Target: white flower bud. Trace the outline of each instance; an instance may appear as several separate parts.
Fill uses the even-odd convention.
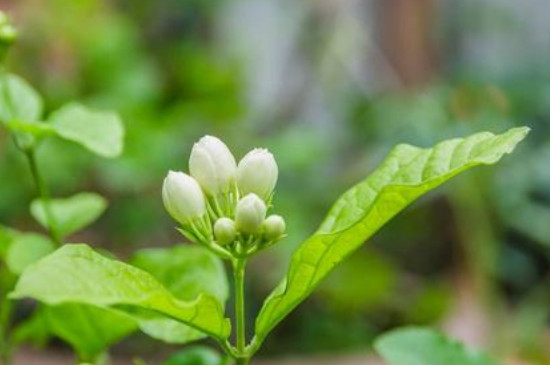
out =
[[[236,161],[227,146],[218,138],[211,136],[203,136],[193,147],[189,162],[189,166],[190,174],[195,178],[206,193],[210,195],[214,195],[229,191],[232,182],[234,181],[236,169]]]
[[[242,158],[238,165],[237,172],[237,184],[241,193],[245,195],[253,192],[263,199],[267,201],[274,189],[278,178],[278,167],[272,154],[267,149],[253,149]]]
[[[236,237],[237,232],[235,222],[229,218],[224,217],[219,219],[215,222],[214,229],[214,234],[217,242],[221,245],[225,245],[230,243],[234,241]]]
[[[237,227],[241,232],[248,233],[256,233],[260,228],[265,218],[267,209],[265,203],[255,194],[252,193],[239,200],[236,210],[236,223]]]
[[[186,223],[191,219],[203,216],[206,212],[206,204],[204,195],[198,183],[190,176],[182,172],[178,172],[170,171],[164,181],[162,193],[163,201],[166,209],[175,220],[181,223]]]
[[[272,240],[276,239],[280,237],[284,234],[286,229],[286,225],[284,220],[281,216],[277,215],[271,215],[263,222],[264,234],[268,240]]]

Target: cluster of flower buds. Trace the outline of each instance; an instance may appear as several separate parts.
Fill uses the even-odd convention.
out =
[[[278,168],[273,155],[264,149],[254,149],[244,156],[238,164],[227,146],[216,137],[204,136],[193,147],[189,161],[189,174],[170,171],[164,181],[162,194],[165,207],[171,216],[181,224],[180,232],[190,240],[204,245],[227,258],[248,256],[281,240],[285,234],[285,221],[280,215],[266,216],[271,204],[274,190],[278,176]]]
[[[16,29],[12,26],[8,17],[4,12],[0,11],[0,61],[4,57],[7,51],[12,44],[16,41],[17,37],[17,33]]]

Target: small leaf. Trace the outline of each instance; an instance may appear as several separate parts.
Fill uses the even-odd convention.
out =
[[[122,122],[117,114],[110,112],[104,112],[92,111],[81,105],[75,103],[71,103],[52,113],[48,119],[58,136],[67,140],[78,143],[93,152],[101,156],[110,158],[119,156],[123,149],[124,127]]]
[[[229,321],[224,318],[221,304],[212,296],[205,294],[199,296],[192,301],[183,301],[176,298],[150,274],[142,270],[115,260],[106,258],[95,252],[88,245],[74,244],[64,246],[25,270],[10,297],[17,299],[28,297],[53,305],[68,303],[78,303],[101,307],[113,307],[136,316],[146,313],[149,318],[169,318],[183,323],[220,340],[228,339],[230,331]]]
[[[13,273],[17,275],[21,274],[25,269],[28,266],[54,251],[55,247],[51,240],[42,235],[31,233],[20,233],[15,235],[10,245],[7,253],[6,262],[8,269]]]
[[[133,265],[150,273],[158,280],[177,298],[181,300],[192,300],[203,293],[213,296],[223,305],[227,301],[229,291],[226,273],[221,260],[211,252],[199,246],[187,245],[177,245],[171,248],[144,249],[136,253],[132,261]],[[155,338],[171,343],[181,344],[203,338],[204,334],[184,324],[168,319],[141,320],[139,324],[142,331]]]
[[[452,340],[440,333],[429,329],[411,327],[402,329],[395,330],[383,335],[376,340],[375,347],[378,353],[391,365],[497,365],[499,364],[486,355],[480,352],[468,349],[461,344]]]
[[[387,222],[418,198],[458,174],[472,167],[496,163],[504,155],[512,152],[515,147],[528,133],[529,128],[513,128],[500,136],[488,132],[475,134],[462,139],[453,139],[442,142],[430,149],[424,149],[408,145],[400,145],[395,148],[381,165],[365,180],[349,190],[336,202],[316,233],[301,244],[293,255],[286,276],[265,301],[256,321],[256,332],[259,344],[275,326],[310,294],[335,266],[341,262],[381,228]]]
[[[169,359],[162,363],[162,365],[222,365],[223,360],[219,353],[210,348],[201,346],[195,346],[190,348],[184,349],[171,356]]]
[[[107,201],[99,195],[94,193],[80,193],[71,197],[62,199],[51,199],[49,203],[57,225],[58,232],[64,237],[73,233],[87,226],[96,220],[105,210],[107,206]],[[30,211],[33,217],[44,227],[48,227],[48,223],[43,201],[38,199],[31,203]]]
[[[13,120],[17,120],[28,123],[38,121],[41,119],[43,111],[43,103],[39,94],[24,80],[18,76],[10,74],[6,76],[6,82],[0,77],[0,120],[5,123]]]

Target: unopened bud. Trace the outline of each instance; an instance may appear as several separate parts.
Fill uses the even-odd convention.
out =
[[[265,204],[256,194],[248,194],[238,202],[236,210],[236,224],[239,231],[246,233],[256,233],[260,228],[265,218],[267,209]]]
[[[278,178],[278,167],[272,154],[267,149],[253,149],[242,158],[238,165],[237,172],[237,184],[242,195],[253,193],[267,201],[274,189]]]
[[[198,181],[200,185],[207,194],[215,196],[215,195],[229,191],[235,177],[236,167],[236,161],[227,146],[218,138],[211,136],[203,136],[193,147],[189,162],[190,174]]]
[[[263,225],[265,237],[269,240],[273,240],[279,238],[284,234],[286,229],[286,225],[284,220],[281,216],[277,215],[271,215],[264,221]]]
[[[200,217],[204,215],[206,211],[206,204],[204,195],[198,183],[190,176],[182,172],[178,172],[170,171],[164,181],[162,193],[164,205],[169,214],[177,221],[183,224],[194,218]]]
[[[214,229],[214,233],[217,243],[221,245],[225,245],[230,243],[234,241],[236,237],[237,232],[235,222],[229,218],[224,217],[219,219],[215,222]]]

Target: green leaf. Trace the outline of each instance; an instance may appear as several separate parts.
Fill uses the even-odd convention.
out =
[[[0,120],[5,123],[14,120],[18,120],[24,122],[35,122],[41,119],[43,111],[43,103],[39,94],[24,80],[18,76],[9,73],[4,80],[0,78]]]
[[[92,111],[81,105],[75,103],[71,103],[52,113],[48,119],[58,136],[65,139],[79,144],[91,151],[101,156],[110,158],[119,156],[123,150],[124,128],[123,123],[117,114],[110,112],[104,112]]]
[[[194,328],[220,340],[228,339],[230,331],[230,323],[223,315],[223,308],[216,298],[206,294],[201,294],[192,301],[183,301],[176,298],[150,274],[142,270],[115,260],[109,259],[93,251],[89,246],[81,244],[64,246],[25,270],[10,297],[16,299],[28,297],[53,305],[68,303],[80,303],[100,307],[112,307],[139,316],[146,312],[150,319],[157,318],[171,318]]]
[[[460,173],[475,166],[494,164],[504,155],[512,152],[515,147],[528,133],[529,128],[513,128],[500,136],[487,132],[475,134],[466,138],[447,140],[430,149],[424,149],[408,145],[400,145],[393,149],[384,162],[365,180],[349,190],[336,202],[316,233],[300,245],[293,256],[286,276],[265,301],[256,321],[256,332],[259,343],[287,315],[308,296],[336,265],[342,261],[359,247],[388,221],[419,197]]]
[[[71,197],[62,199],[50,199],[50,205],[52,213],[56,221],[58,232],[64,237],[73,233],[85,227],[95,221],[105,210],[107,206],[107,201],[99,195],[94,193],[80,193]],[[31,203],[30,211],[33,217],[44,227],[48,227],[46,214],[43,201],[38,199]]]
[[[207,347],[200,346],[197,346],[185,349],[184,349],[171,356],[169,359],[162,363],[162,365],[222,365],[223,360],[219,353],[212,349]]]
[[[402,329],[395,330],[383,335],[376,340],[375,347],[378,353],[391,365],[497,365],[499,364],[486,355],[480,352],[468,349],[461,344],[452,340],[440,333],[429,329],[411,327]]]
[[[71,345],[81,361],[95,361],[111,346],[138,328],[135,320],[131,317],[118,311],[79,304],[68,303],[54,306],[41,306],[31,317],[16,328],[15,339],[18,343],[30,342],[43,347],[47,340],[53,336],[61,339]]]
[[[204,333],[180,322],[167,318],[154,318],[150,319],[143,317],[136,317],[140,330],[152,338],[171,344],[183,344],[202,339],[206,337]]]
[[[222,303],[228,300],[229,292],[228,282],[223,263],[215,254],[200,246],[179,244],[169,248],[162,248],[144,249],[136,252],[131,261],[133,265],[150,273],[165,286],[179,299],[186,300],[192,300],[202,293],[206,293],[215,297]]]
[[[54,251],[55,247],[51,240],[44,236],[39,234],[29,233],[19,233],[14,235],[13,239],[9,247],[6,258],[6,263],[9,270],[13,273],[17,275],[21,274],[25,269],[28,266]]]
[[[211,252],[199,246],[187,245],[178,245],[171,248],[144,249],[136,253],[132,261],[133,265],[150,273],[166,287],[176,298],[186,301],[192,300],[204,293],[216,298],[223,305],[227,301],[229,293],[228,283],[225,270],[222,261]],[[190,327],[175,321],[163,318],[163,319],[140,320],[140,327],[142,331],[153,337],[167,342],[180,344],[203,338],[204,334]]]
[[[111,346],[137,329],[136,321],[123,313],[106,308],[101,308],[80,304],[69,303],[53,306],[45,306],[40,313],[47,327],[51,334],[63,340],[71,345],[75,350],[81,360],[90,361],[94,361]]]
[[[10,247],[13,241],[14,235],[14,231],[9,228],[0,225],[0,259],[4,261],[6,257]]]

